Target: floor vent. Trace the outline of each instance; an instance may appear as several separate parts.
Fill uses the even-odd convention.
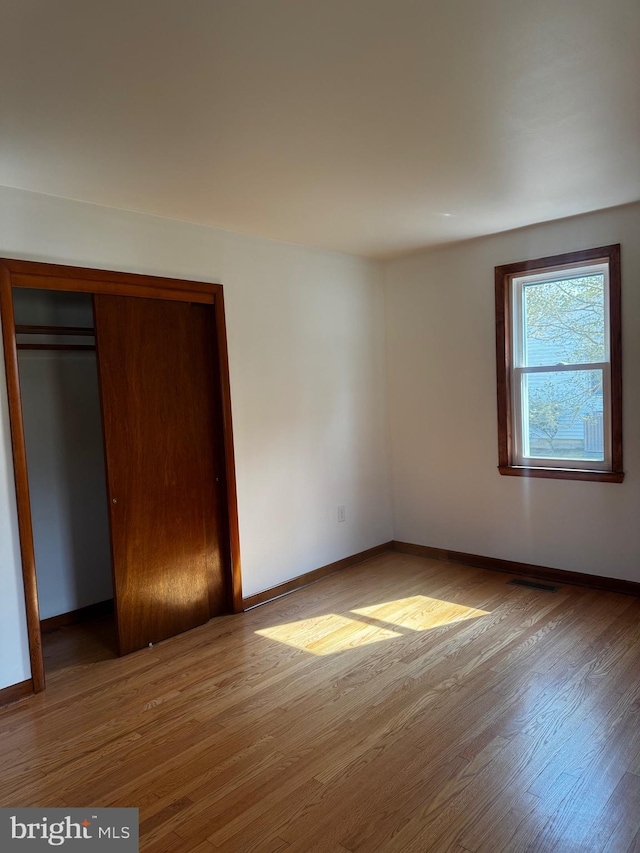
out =
[[[558,586],[554,586],[549,584],[522,579],[512,579],[507,584],[520,586],[538,590],[541,590],[551,592],[556,592],[559,588]]]

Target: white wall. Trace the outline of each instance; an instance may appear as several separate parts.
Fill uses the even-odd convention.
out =
[[[19,367],[28,468],[40,612],[41,620],[113,598],[106,483],[97,368],[95,352],[78,352],[20,351]]]
[[[388,479],[384,377],[383,292],[380,266],[365,260],[235,234],[189,224],[4,188],[0,190],[0,256],[222,282],[225,291],[237,473],[244,594],[248,595],[392,538]],[[15,539],[15,514],[5,398],[0,399],[0,523],[3,535],[0,585],[8,591],[0,607],[9,617],[1,648],[0,687],[29,677],[26,655],[16,662],[16,651],[26,647],[21,591],[15,586],[19,573]],[[337,504],[346,504],[347,523],[337,524]]]
[[[386,265],[386,328],[388,348],[388,400],[390,416],[392,488],[396,540],[595,574],[640,582],[640,206],[637,204],[497,235],[422,253]],[[622,243],[624,462],[626,477],[623,484],[534,479],[499,476],[497,450],[494,290],[494,266],[612,243]]]

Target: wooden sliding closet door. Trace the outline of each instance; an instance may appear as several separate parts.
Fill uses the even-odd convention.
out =
[[[207,622],[210,616],[227,611],[227,599],[221,558],[220,489],[220,455],[216,444],[218,433],[212,338],[215,333],[211,305],[144,298],[98,295],[94,296],[97,351],[101,389],[111,529],[117,625],[121,655]]]

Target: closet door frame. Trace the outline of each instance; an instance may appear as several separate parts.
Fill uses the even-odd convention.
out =
[[[44,691],[45,684],[32,523],[20,389],[12,288],[17,287],[170,300],[212,305],[216,330],[215,368],[219,378],[226,499],[226,513],[229,556],[226,575],[232,612],[237,613],[243,610],[237,498],[223,286],[218,284],[11,259],[0,259],[0,317],[2,328],[17,509],[33,693]]]

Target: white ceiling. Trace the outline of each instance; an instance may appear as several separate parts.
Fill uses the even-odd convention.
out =
[[[0,184],[315,246],[379,257],[629,202],[640,199],[640,0],[0,0]]]

